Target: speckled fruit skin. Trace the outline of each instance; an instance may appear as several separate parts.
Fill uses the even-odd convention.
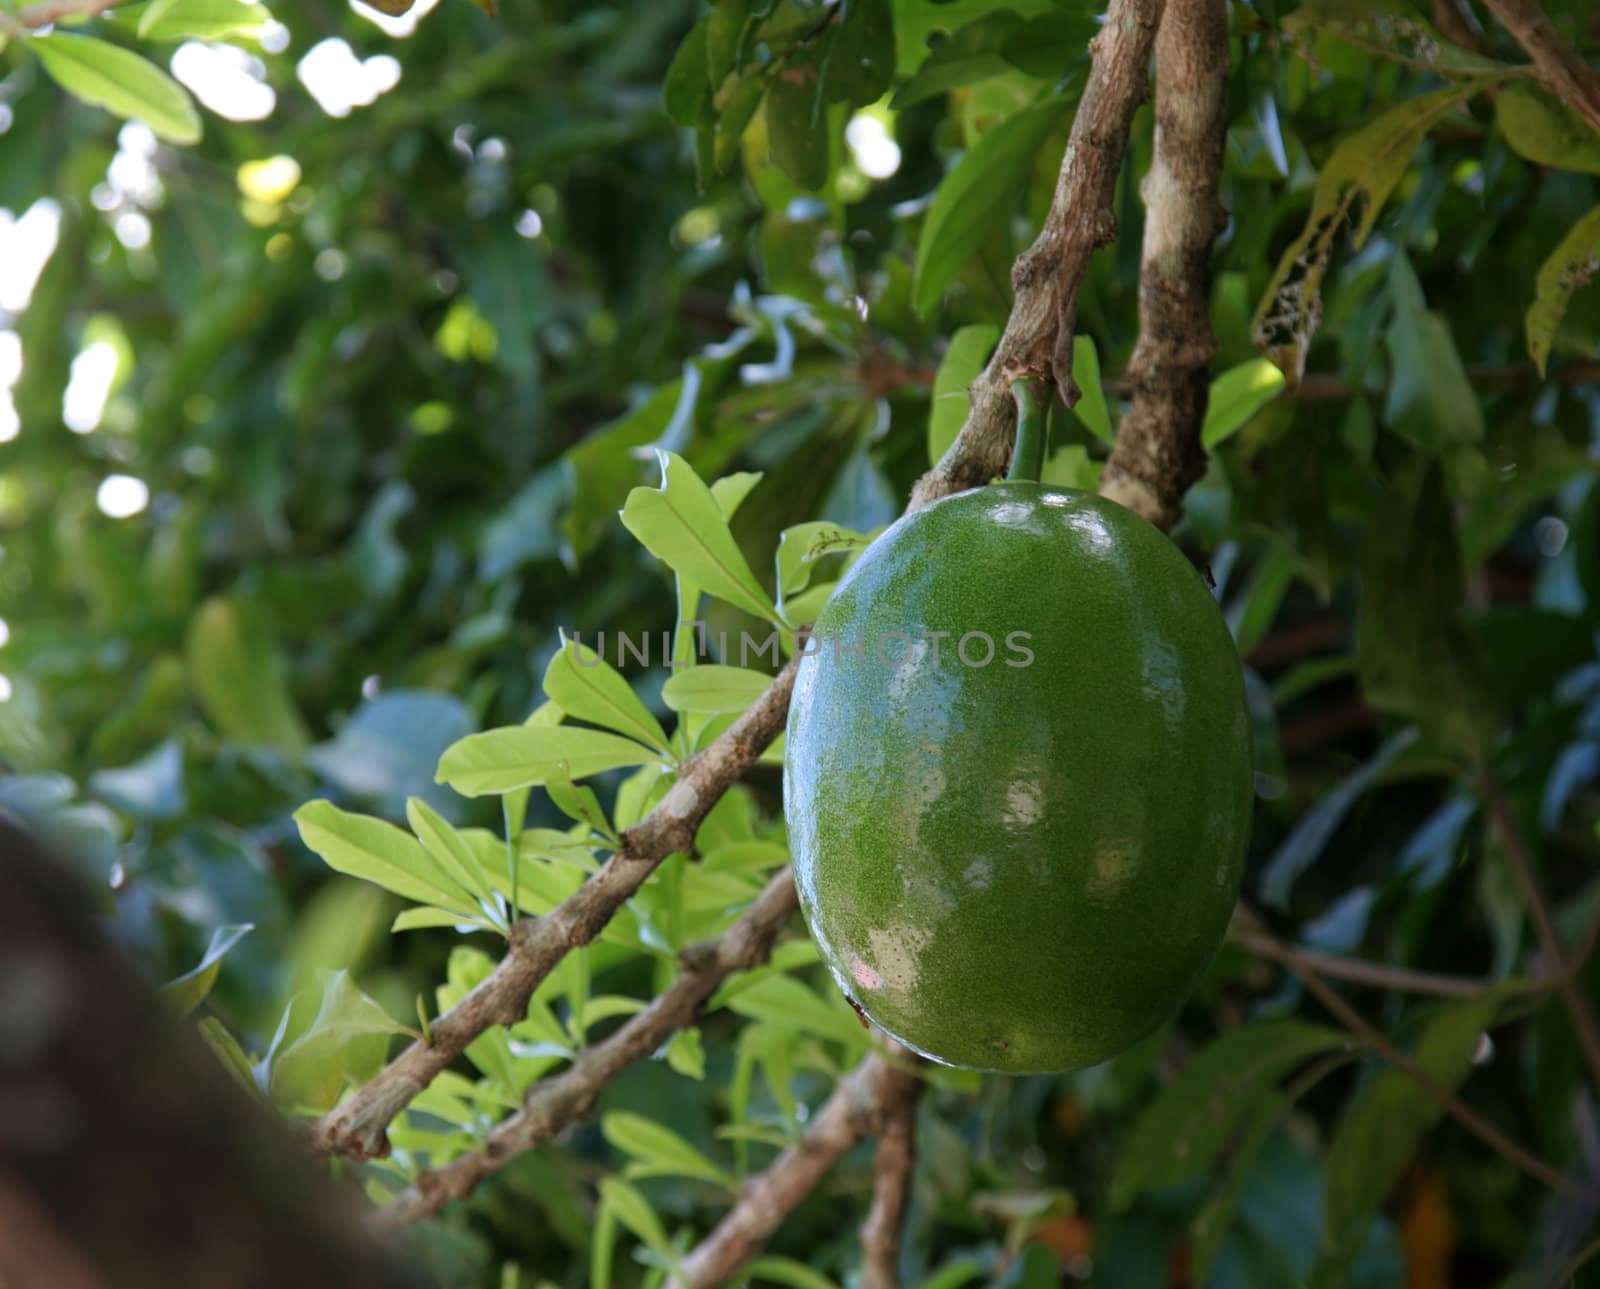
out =
[[[1250,736],[1240,664],[1228,630],[1202,578],[1167,537],[1128,510],[1088,492],[1009,481],[954,495],[901,518],[860,557],[820,615],[798,674],[786,732],[785,805],[802,911],[838,984],[885,1031],[925,1055],[950,1065],[1016,1074],[1082,1069],[1118,1054],[1160,1026],[1188,995],[1219,945],[1234,904],[1247,845],[1252,796]],[[966,632],[987,632],[996,646],[988,667],[963,666],[955,646]],[[1011,632],[1030,632],[1031,666],[1006,641]],[[974,637],[966,657],[981,662],[986,647]],[[947,632],[934,665],[930,633]]]

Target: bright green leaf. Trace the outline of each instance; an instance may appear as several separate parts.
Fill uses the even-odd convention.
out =
[[[1211,383],[1205,420],[1202,429],[1202,444],[1209,452],[1246,425],[1257,412],[1281,393],[1287,381],[1277,366],[1265,359],[1250,359],[1226,371]]]
[[[125,118],[143,121],[159,136],[179,145],[197,143],[203,134],[200,119],[186,90],[159,67],[131,51],[95,38],[56,31],[47,36],[36,37],[28,43],[54,81],[76,97]]]
[[[660,452],[662,479],[658,488],[636,488],[629,494],[621,516],[624,524],[650,553],[713,595],[762,619],[777,620],[777,609],[756,580],[734,540],[713,494],[688,464],[674,452]]]
[[[733,1182],[731,1176],[673,1130],[650,1118],[629,1111],[615,1111],[602,1116],[601,1133],[613,1147],[644,1162],[669,1167],[673,1175],[702,1179],[733,1190]]]
[[[661,699],[674,711],[708,714],[742,713],[771,686],[772,677],[764,673],[741,668],[716,664],[706,664],[675,673],[664,683]]]
[[[1097,349],[1092,337],[1079,333],[1073,337],[1073,381],[1079,386],[1080,396],[1072,410],[1077,419],[1097,438],[1109,446],[1115,446],[1115,432],[1103,388]]]
[[[139,17],[137,32],[140,39],[160,43],[191,39],[205,41],[219,41],[232,37],[249,37],[261,35],[271,23],[271,15],[263,5],[242,0],[152,0]]]
[[[670,750],[670,743],[660,724],[639,699],[623,676],[591,648],[574,639],[564,642],[547,667],[543,682],[544,693],[569,717],[616,731],[665,753]]]
[[[438,780],[466,796],[478,796],[545,784],[557,772],[578,780],[619,767],[640,765],[660,759],[657,753],[632,740],[605,732],[567,726],[545,727],[514,726],[487,731],[460,740],[445,751],[439,763]]]
[[[980,322],[960,328],[952,335],[935,377],[928,424],[928,453],[930,462],[937,462],[955,440],[968,415],[970,404],[968,389],[982,371],[1001,333],[998,325]]]
[[[213,933],[207,949],[195,968],[165,983],[159,992],[180,1015],[187,1015],[200,1005],[209,994],[219,973],[222,959],[235,944],[254,928],[250,923],[217,927]]]
[[[303,842],[336,871],[371,882],[419,903],[456,910],[464,922],[481,916],[471,892],[447,874],[412,835],[382,820],[343,811],[324,798],[303,805],[294,815]]]

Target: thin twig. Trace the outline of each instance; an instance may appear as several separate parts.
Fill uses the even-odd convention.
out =
[[[588,1111],[603,1088],[632,1063],[648,1057],[680,1029],[694,1022],[707,999],[729,975],[765,962],[777,934],[799,908],[791,872],[787,866],[774,877],[748,911],[717,940],[684,951],[684,971],[664,992],[611,1036],[580,1053],[568,1069],[531,1087],[520,1110],[492,1128],[479,1149],[417,1176],[410,1187],[372,1217],[376,1225],[397,1226],[430,1216],[451,1201],[465,1198],[482,1180],[517,1156],[549,1140]]]
[[[669,1282],[669,1289],[708,1289],[725,1284],[737,1268],[757,1254],[789,1214],[802,1202],[839,1158],[867,1136],[880,1129],[884,1108],[902,1102],[916,1076],[875,1051],[866,1056],[839,1084],[813,1117],[801,1142],[785,1150],[767,1170],[749,1181],[737,1202],[714,1230],[684,1258],[680,1275]]]
[[[1408,1075],[1450,1115],[1492,1149],[1531,1176],[1555,1190],[1565,1193],[1581,1193],[1588,1189],[1504,1133],[1437,1080],[1411,1056],[1371,1024],[1310,966],[1301,954],[1271,934],[1257,916],[1241,905],[1240,912],[1258,939],[1258,951],[1294,971],[1309,992],[1352,1033],[1366,1042],[1383,1060]]]
[[[678,780],[651,814],[623,834],[621,847],[581,887],[546,916],[519,920],[512,929],[509,950],[491,975],[458,1004],[432,1023],[428,1040],[415,1042],[351,1097],[327,1113],[313,1132],[313,1146],[323,1152],[365,1159],[388,1154],[386,1128],[396,1115],[480,1035],[493,1027],[523,1021],[531,993],[569,951],[591,941],[669,854],[690,849],[698,824],[725,791],[751,767],[784,726],[798,658],[797,654],[749,709],[726,732],[684,767]]]
[[[1462,998],[1479,996],[1491,986],[1489,982],[1466,977],[1439,974],[1352,958],[1332,955],[1294,946],[1292,950],[1298,960],[1321,975],[1390,990],[1435,996]],[[1235,930],[1230,937],[1243,947],[1262,956],[1273,956],[1277,942],[1254,930]]]
[[[36,29],[53,24],[65,18],[77,16],[87,19],[94,17],[126,0],[40,0],[40,2],[23,8],[14,15],[15,23],[25,29]]]
[[[1531,853],[1509,807],[1496,776],[1486,768],[1479,774],[1479,785],[1492,822],[1500,836],[1510,868],[1534,926],[1546,970],[1553,978],[1555,990],[1568,1012],[1595,1087],[1600,1090],[1600,1025],[1575,970],[1569,964],[1547,901],[1535,874]]]
[[[1206,457],[1200,438],[1208,397],[1208,366],[1217,349],[1210,311],[1211,257],[1214,242],[1226,226],[1227,216],[1219,195],[1223,150],[1227,131],[1228,23],[1226,0],[1167,0],[1155,42],[1156,78],[1153,162],[1140,188],[1146,209],[1139,292],[1139,336],[1126,373],[1133,401],[1120,426],[1101,484],[1102,493],[1164,529],[1180,518],[1183,495],[1204,472]]]
[[[1005,471],[1016,421],[1010,381],[1028,372],[1051,376],[1062,400],[1070,406],[1080,394],[1072,378],[1072,351],[1078,289],[1093,252],[1116,241],[1114,201],[1129,129],[1136,109],[1148,93],[1148,67],[1163,0],[1112,0],[1102,30],[1091,40],[1092,65],[1063,157],[1052,206],[1036,241],[1017,261],[1013,271],[1015,300],[1006,329],[988,366],[970,388],[969,416],[951,448],[916,484],[910,508],[985,482]]]
[[[899,1289],[898,1258],[915,1152],[914,1143],[917,1104],[924,1085],[920,1079],[904,1083],[899,1098],[883,1108],[883,1121],[874,1156],[874,1194],[869,1213],[861,1233],[864,1258],[860,1289]]]
[[[1532,60],[1545,87],[1564,102],[1596,131],[1600,131],[1600,75],[1566,41],[1535,0],[1486,0],[1487,6],[1499,21],[1515,38]]]

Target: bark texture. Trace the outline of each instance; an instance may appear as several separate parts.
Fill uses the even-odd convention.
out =
[[[90,916],[95,897],[29,835],[0,815],[0,1148],[0,1282],[12,1289],[402,1289],[426,1283],[396,1261],[362,1228],[360,1195],[345,1193],[297,1149],[279,1114],[241,1088],[194,1033],[146,983]]]
[[[1157,36],[1154,159],[1140,189],[1146,210],[1140,281],[1140,334],[1126,374],[1132,399],[1101,482],[1102,493],[1164,529],[1180,518],[1183,494],[1204,474],[1206,458],[1201,439],[1209,385],[1208,367],[1217,349],[1210,314],[1211,252],[1228,219],[1218,192],[1227,123],[1228,34],[1226,0],[1167,0]]]
[[[952,447],[916,485],[909,509],[1005,474],[1016,426],[1010,382],[1029,373],[1050,378],[1069,407],[1080,395],[1072,376],[1072,351],[1078,291],[1092,253],[1116,241],[1115,193],[1131,121],[1148,92],[1149,61],[1163,0],[1112,0],[1103,28],[1091,44],[1092,66],[1063,157],[1051,210],[1036,241],[1018,260],[1012,273],[1016,294],[1010,318],[991,362],[971,387],[969,415]]]

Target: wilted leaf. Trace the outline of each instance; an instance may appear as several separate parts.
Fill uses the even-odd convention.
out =
[[[1284,253],[1258,307],[1251,329],[1256,343],[1293,383],[1303,374],[1307,350],[1321,320],[1321,285],[1337,235],[1349,222],[1353,227],[1353,242],[1359,249],[1374,227],[1380,211],[1399,182],[1418,143],[1444,114],[1491,82],[1486,78],[1472,78],[1408,101],[1386,111],[1341,142],[1320,169],[1306,226]],[[1358,201],[1363,203],[1359,219],[1352,218]]]
[[[1525,82],[1513,82],[1503,87],[1495,97],[1496,120],[1509,145],[1523,156],[1540,165],[1600,175],[1600,136],[1568,107],[1543,89]]]
[[[1600,273],[1600,205],[1577,222],[1542,265],[1537,276],[1535,297],[1527,312],[1525,321],[1528,350],[1541,375],[1545,374],[1551,348],[1572,294]]]

